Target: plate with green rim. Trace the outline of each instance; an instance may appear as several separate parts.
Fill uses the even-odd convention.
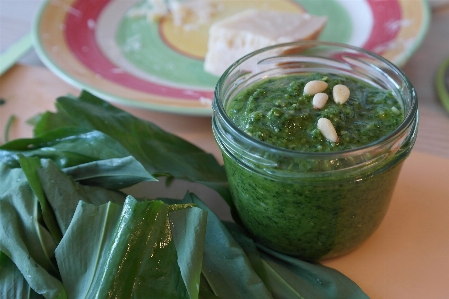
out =
[[[146,1],[138,0],[98,0],[94,2],[87,0],[48,0],[42,6],[35,21],[33,32],[33,43],[37,53],[46,66],[65,81],[80,89],[84,89],[106,100],[133,107],[171,113],[201,116],[210,116],[214,87],[219,78],[204,71],[204,59],[207,49],[208,29],[213,22],[246,8],[258,8],[285,11],[302,11],[319,16],[328,16],[328,21],[318,40],[345,43],[361,47],[381,55],[399,66],[403,65],[416,50],[426,33],[430,19],[430,11],[426,0],[411,1],[407,0],[378,1],[374,0],[278,0],[243,1],[237,0],[217,0],[211,1],[221,8],[205,20],[192,26],[179,26],[170,14],[157,21],[149,21],[144,14],[135,14]]]

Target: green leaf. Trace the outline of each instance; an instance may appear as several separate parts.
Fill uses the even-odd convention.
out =
[[[22,155],[19,155],[19,162],[29,184],[37,198],[39,202],[45,224],[56,243],[59,243],[62,237],[62,234],[57,223],[54,213],[49,204],[41,185],[37,171],[40,166],[41,168],[40,159],[35,157],[33,158],[27,158]]]
[[[34,291],[45,296],[47,298],[66,298],[65,290],[61,282],[57,279],[58,271],[55,267],[52,261],[54,250],[56,245],[53,239],[45,228],[40,222],[41,218],[39,204],[37,199],[30,187],[22,170],[20,169],[11,169],[0,162],[0,250],[10,258],[16,265]]]
[[[243,250],[216,215],[197,197],[190,193],[185,196],[183,200],[177,202],[188,203],[192,203],[208,212],[206,235],[204,248],[203,269],[203,276],[206,280],[207,284],[214,294],[220,298],[225,299],[243,298],[247,299],[256,298],[254,299],[273,298],[263,282],[252,267],[250,261]],[[169,203],[177,203],[174,200],[164,199]]]
[[[1,298],[5,298],[12,299],[16,298],[19,299],[25,298],[30,299],[43,299],[44,297],[38,294],[31,289],[27,282],[24,278],[22,274],[16,266],[4,253],[0,252],[0,292]]]
[[[50,160],[41,160],[41,167],[38,171],[40,182],[47,198],[55,214],[60,230],[65,234],[71,222],[76,209],[80,201],[82,201],[96,205],[100,205],[111,202],[123,205],[125,199],[125,195],[119,192],[93,186],[85,186],[78,183],[61,170]]]
[[[95,161],[88,163],[78,165],[63,169],[65,173],[72,177],[77,181],[83,184],[98,186],[109,189],[117,190],[132,186],[140,182],[149,181],[158,181],[151,174],[147,172],[139,162],[132,156]]]
[[[9,134],[11,127],[13,123],[16,118],[13,114],[12,116],[9,117],[5,127],[4,136],[4,142],[8,142],[9,140]]]
[[[59,117],[64,116],[77,126],[92,130],[98,130],[112,137],[120,143],[154,176],[170,176],[179,179],[202,183],[217,191],[228,203],[232,207],[231,198],[224,169],[211,154],[206,153],[202,149],[175,135],[168,133],[152,123],[140,119],[126,112],[115,107],[83,90],[79,98],[68,96],[58,98],[56,105]],[[48,128],[48,124],[42,127]],[[58,125],[58,121],[53,124]]]
[[[56,258],[60,271],[63,283],[66,288],[69,298],[94,298],[94,296],[88,297],[87,295],[94,292],[97,286],[94,283],[94,279],[102,276],[105,270],[106,263],[104,263],[114,239],[114,234],[116,227],[122,208],[120,205],[110,203],[100,206],[96,206],[80,201],[73,216],[73,220],[70,226],[56,250]]]
[[[42,134],[47,131],[57,128],[68,127],[72,127],[77,126],[70,119],[70,118],[65,115],[61,113],[54,113],[50,111],[47,111],[42,114],[36,116],[33,120],[35,126],[34,126],[33,130],[34,136],[38,136]]]
[[[207,288],[203,285],[200,285],[199,296],[198,298],[201,299],[219,299],[221,298],[213,294],[211,290]]]
[[[187,290],[182,279],[176,256],[176,250],[170,232],[167,228],[169,207],[158,201],[144,202],[140,204],[131,198],[125,204],[114,238],[114,245],[111,249],[106,260],[107,264],[106,270],[102,277],[101,282],[95,290],[95,295],[100,297],[111,296],[115,298],[129,298],[133,295],[137,298],[144,298],[150,293],[156,298],[188,298]],[[129,248],[133,249],[131,254]]]
[[[266,270],[272,274],[268,276],[276,298],[291,298],[290,293],[295,293],[299,294],[306,299],[323,299],[334,298],[357,299],[368,299],[369,297],[350,279],[338,271],[322,265],[311,263],[289,256],[277,252],[260,245],[257,246],[262,249],[260,253],[265,264]]]
[[[187,251],[202,243],[201,238],[204,238],[205,222],[205,212],[189,205],[167,205],[159,201],[148,201],[138,202],[129,196],[122,209],[117,205],[110,203],[100,206],[95,206],[82,202],[78,205],[73,220],[56,251],[56,256],[63,280],[70,298],[148,298],[149,293],[155,298],[191,298],[188,293],[195,294],[199,278],[198,265],[188,265],[190,261],[198,262],[202,254]],[[198,227],[184,227],[185,224]],[[79,261],[80,252],[83,260]],[[182,272],[180,265],[184,268]]]
[[[178,259],[178,264],[190,298],[198,298],[203,255],[204,242],[204,238],[206,231],[207,213],[201,209],[197,208],[191,208],[169,212],[170,226],[175,246]]]
[[[60,128],[46,132],[34,138],[18,139],[9,142],[0,146],[0,162],[5,163],[12,168],[19,167],[18,158],[19,154],[29,157],[47,158],[53,160],[60,168],[64,168],[99,160],[114,158],[120,158],[129,156],[129,152],[116,141],[110,137],[98,131],[87,130],[82,128],[66,128]]]
[[[250,258],[251,263],[256,271],[270,290],[274,298],[279,299],[321,299],[335,298],[356,299],[367,299],[366,294],[351,280],[339,272],[335,270],[316,263],[312,263],[305,261],[274,251],[254,242],[243,228],[233,223],[225,223],[228,228]]]
[[[247,257],[251,264],[255,272],[261,279],[269,291],[273,293],[269,279],[265,267],[264,263],[257,248],[256,244],[247,234],[244,228],[234,223],[228,222],[224,222],[224,224],[227,229],[233,237],[242,248]],[[291,297],[292,299],[296,297]]]

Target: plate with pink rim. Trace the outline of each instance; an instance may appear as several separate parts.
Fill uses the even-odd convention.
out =
[[[328,21],[318,40],[345,43],[361,47],[379,54],[398,65],[404,65],[424,38],[430,19],[429,7],[425,0],[391,0],[387,1],[365,0],[277,0],[244,1],[236,0],[202,0],[213,4],[206,13],[207,17],[195,22],[185,22],[180,25],[170,13],[156,21],[149,20],[145,8],[149,0],[96,0],[48,0],[41,7],[34,24],[33,41],[36,52],[47,67],[67,82],[80,89],[84,89],[106,100],[134,107],[164,112],[203,116],[210,116],[214,87],[219,78],[203,70],[204,60],[207,49],[208,29],[213,22],[247,8],[256,8],[286,11],[302,11],[319,16],[328,16]]]

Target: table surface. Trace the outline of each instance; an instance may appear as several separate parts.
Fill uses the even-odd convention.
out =
[[[446,229],[449,225],[449,187],[447,183],[447,175],[449,171],[449,112],[445,111],[435,92],[434,81],[436,71],[449,54],[449,0],[432,0],[432,17],[428,32],[421,45],[402,69],[414,84],[418,94],[420,117],[418,138],[411,155],[405,164],[395,191],[390,209],[382,225],[370,239],[355,251],[343,257],[322,262],[342,272],[359,284],[366,293],[372,298],[449,298],[449,233]],[[13,114],[18,116],[10,130],[10,139],[31,136],[31,129],[24,121],[39,112],[54,110],[54,98],[68,93],[77,94],[79,91],[65,83],[44,67],[34,51],[30,51],[18,64],[0,76],[0,97],[8,101],[0,109],[0,143],[2,142],[4,127],[9,116]],[[199,117],[167,114],[119,106],[139,117],[149,120],[203,148],[221,160],[219,151],[213,139],[211,130],[210,117]],[[0,0],[0,50],[29,30],[30,18],[43,0]],[[184,186],[182,182],[171,189],[175,196],[182,195]],[[216,212],[223,218],[229,217],[222,206],[214,206]],[[188,187],[194,192],[196,187]],[[212,199],[217,195],[209,194]],[[202,189],[197,192],[209,192]]]

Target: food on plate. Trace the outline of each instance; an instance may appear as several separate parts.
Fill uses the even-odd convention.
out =
[[[209,30],[208,47],[205,58],[204,67],[205,71],[215,75],[219,76],[233,63],[238,59],[251,52],[267,46],[295,41],[316,39],[324,28],[327,20],[326,16],[314,16],[307,13],[299,12],[265,11],[267,10],[249,9],[242,12],[227,17],[212,24]]]
[[[277,251],[312,260],[336,257],[354,250],[377,229],[385,215],[403,162],[412,148],[416,138],[417,118],[417,100],[411,83],[397,68],[388,62],[364,50],[338,44],[311,41],[297,43],[308,47],[302,54],[275,56],[287,46],[269,47],[251,54],[237,63],[254,70],[241,73],[239,65],[235,65],[218,81],[213,107],[213,127],[216,140],[221,149],[234,203],[243,224],[256,240]],[[315,96],[320,95],[324,100],[314,101]],[[251,68],[256,63],[259,68]]]
[[[158,22],[164,17],[170,16],[173,20],[174,25],[180,27],[185,31],[196,30],[198,27],[207,23],[223,9],[223,4],[213,0],[145,0],[140,3],[128,11],[127,15],[131,17],[140,17],[144,16],[150,22]]]

